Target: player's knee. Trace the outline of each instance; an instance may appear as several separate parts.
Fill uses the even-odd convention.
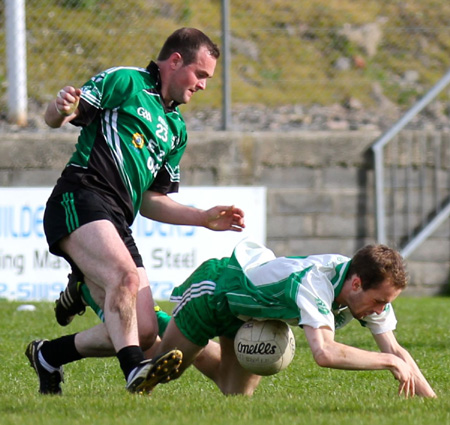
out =
[[[126,297],[134,298],[136,297],[139,289],[140,282],[138,272],[135,270],[128,270],[123,272],[117,284],[116,291],[119,298],[128,298]]]
[[[224,395],[241,395],[252,396],[257,387],[257,383],[255,386],[253,383],[248,383],[245,385],[235,385],[231,384],[222,386],[218,386]]]
[[[109,297],[108,294],[108,288],[106,297],[109,301],[110,310],[115,311],[122,312],[126,315],[128,311],[135,308],[137,294],[139,287],[139,277],[137,271],[131,271],[133,270],[122,273],[119,279],[109,285]]]
[[[122,286],[123,286],[134,296],[136,296],[138,292],[140,284],[140,279],[137,270],[127,270],[123,275],[121,281]]]
[[[219,379],[215,382],[224,395],[241,395],[252,396],[259,384],[262,376],[251,374],[244,374],[240,376],[233,375],[232,373],[224,373],[223,370]]]

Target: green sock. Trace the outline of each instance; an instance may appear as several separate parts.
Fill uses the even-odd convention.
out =
[[[158,334],[161,338],[162,337],[171,318],[171,316],[162,310],[159,306],[155,305],[154,309],[157,319],[159,330]]]
[[[80,287],[81,289],[82,297],[85,303],[92,308],[92,309],[100,319],[104,322],[104,313],[102,309],[98,306],[92,298],[89,290],[86,284],[82,283]]]

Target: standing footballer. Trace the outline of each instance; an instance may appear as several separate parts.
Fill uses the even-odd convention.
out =
[[[168,37],[160,52],[156,62],[151,61],[147,68],[115,67],[96,75],[80,89],[66,85],[48,106],[44,121],[54,129],[69,123],[82,127],[75,151],[61,175],[47,203],[44,218],[44,227],[50,251],[65,258],[71,265],[76,275],[84,280],[94,299],[104,310],[104,323],[82,332],[50,341],[40,340],[32,341],[25,352],[39,379],[41,394],[61,394],[62,365],[87,357],[116,355],[126,380],[126,388],[131,392],[150,392],[155,384],[169,380],[177,372],[182,356],[180,350],[171,350],[152,360],[145,360],[143,350],[153,345],[158,329],[148,277],[130,229],[137,214],[165,223],[201,226],[214,230],[241,231],[244,226],[243,211],[232,206],[217,206],[205,211],[176,203],[167,195],[178,190],[180,175],[179,163],[187,144],[186,126],[177,106],[188,102],[195,93],[206,88],[207,80],[213,76],[220,50],[203,32],[194,28],[181,28]],[[65,301],[72,299],[69,291]]]

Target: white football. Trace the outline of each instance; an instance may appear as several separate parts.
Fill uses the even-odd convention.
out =
[[[246,369],[255,374],[265,376],[276,374],[287,367],[291,362],[295,353],[295,339],[292,331],[289,326],[285,322],[278,320],[267,320],[263,321],[251,320],[246,322],[241,326],[236,335],[234,341],[234,348],[236,356],[240,364]]]

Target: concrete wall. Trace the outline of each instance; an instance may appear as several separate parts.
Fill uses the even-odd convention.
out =
[[[182,185],[199,186],[245,185],[267,187],[267,244],[278,255],[302,255],[314,253],[336,252],[351,256],[353,252],[365,244],[375,242],[374,177],[370,147],[379,134],[375,132],[349,132],[249,133],[191,132],[188,148],[182,161]],[[49,132],[20,132],[0,135],[0,186],[52,186],[56,180],[74,148],[77,133],[56,130]],[[411,278],[411,285],[407,292],[414,295],[435,294],[446,290],[449,281],[450,259],[450,230],[448,221],[407,260]]]

